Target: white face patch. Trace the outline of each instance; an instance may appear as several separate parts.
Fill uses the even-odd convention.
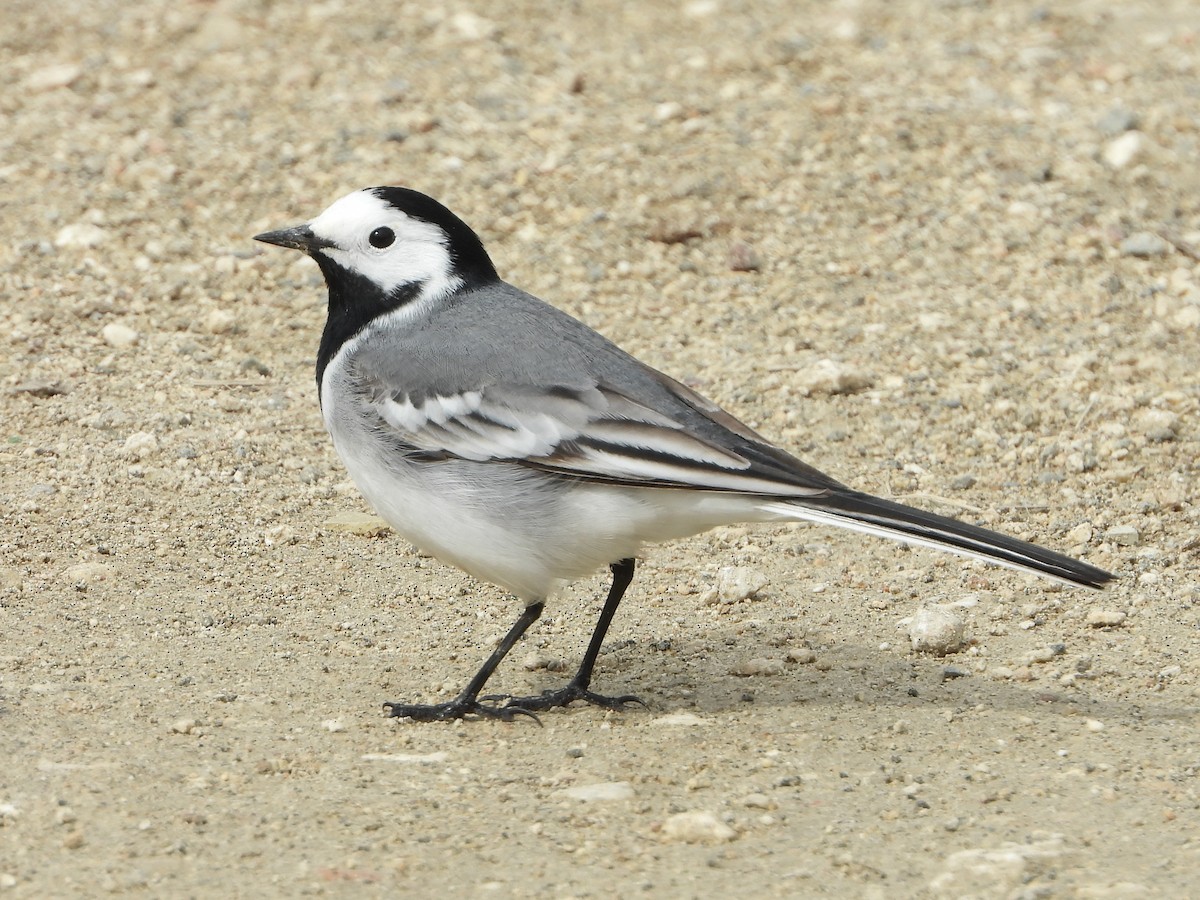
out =
[[[336,245],[319,251],[349,271],[362,275],[387,292],[403,285],[423,283],[422,297],[440,296],[461,286],[461,279],[454,275],[445,232],[439,226],[410,217],[393,207],[368,189],[352,193],[336,201],[308,225],[315,235]],[[387,247],[374,247],[370,241],[371,234],[383,228],[392,230],[395,239]]]

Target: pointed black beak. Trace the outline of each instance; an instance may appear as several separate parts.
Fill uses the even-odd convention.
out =
[[[305,225],[263,233],[255,236],[254,240],[287,248],[299,250],[310,255],[321,249],[335,246],[332,242],[315,235],[306,223]]]

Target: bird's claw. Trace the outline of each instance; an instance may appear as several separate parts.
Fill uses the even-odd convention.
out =
[[[636,705],[648,709],[647,704],[640,698],[634,695],[609,696],[596,693],[573,684],[569,684],[565,687],[557,690],[547,690],[538,695],[519,697],[508,695],[493,695],[483,699],[494,701],[507,700],[500,709],[525,711],[530,714],[567,706],[579,700],[605,709],[620,710]]]
[[[539,717],[531,710],[510,704],[502,706],[490,705],[482,701],[490,701],[498,698],[490,697],[478,698],[460,698],[448,702],[437,704],[410,704],[394,702],[385,702],[383,706],[389,717],[410,719],[419,722],[430,722],[449,721],[471,717],[509,722],[513,721],[519,716],[527,716],[541,725]]]

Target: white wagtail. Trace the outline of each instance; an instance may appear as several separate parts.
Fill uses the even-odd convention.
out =
[[[606,697],[588,689],[601,643],[634,573],[634,560],[646,544],[693,535],[723,524],[808,520],[955,552],[1095,589],[1114,577],[1104,570],[1005,535],[852,490],[773,445],[717,405],[631,356],[581,322],[501,280],[479,238],[463,221],[429,196],[399,187],[377,187],[348,194],[306,225],[257,235],[256,240],[306,252],[317,262],[328,286],[328,315],[318,352],[316,374],[324,422],[356,486],[397,532],[421,549],[515,595],[528,605],[492,654],[455,700],[438,704],[385,703],[392,716],[433,721],[475,716],[509,719],[581,700],[612,709],[641,701],[631,696]],[[564,688],[531,697],[479,696],[496,667],[540,614],[553,589],[608,565],[613,583],[579,670]]]

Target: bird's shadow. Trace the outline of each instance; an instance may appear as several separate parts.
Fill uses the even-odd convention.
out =
[[[656,650],[648,644],[614,647],[614,654],[623,657],[616,665],[602,661],[596,678],[601,689],[639,695],[653,715],[680,713],[717,714],[746,709],[813,708],[889,709],[901,715],[904,710],[969,710],[979,707],[992,711],[1093,718],[1127,723],[1200,722],[1200,706],[1150,697],[1120,700],[1091,696],[1088,687],[1094,679],[1080,672],[1070,687],[1047,680],[1016,681],[989,677],[972,671],[969,659],[895,656],[863,645],[844,644],[821,651],[819,663],[792,663],[773,673],[742,677],[729,672],[741,654],[733,649],[713,655],[685,657],[664,665],[662,660],[636,662],[629,657]],[[712,663],[724,671],[713,674]]]

